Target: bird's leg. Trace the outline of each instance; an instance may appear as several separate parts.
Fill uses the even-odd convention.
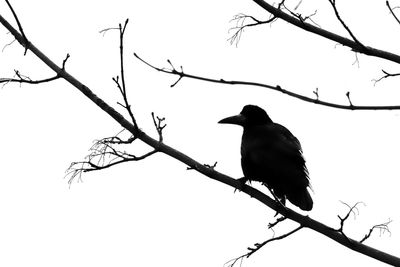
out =
[[[266,183],[261,183],[265,186],[266,186],[276,201],[280,203],[281,205],[285,206],[285,200],[284,198],[281,203],[281,200],[274,192]]]
[[[286,209],[285,202],[286,204],[286,199],[285,197],[281,199],[278,198],[277,201],[284,209]],[[274,216],[275,217],[279,214],[278,210]]]
[[[268,185],[267,187],[273,196],[277,203],[279,203],[285,210],[286,208],[285,204],[286,200],[285,197],[281,198],[280,199]],[[273,216],[276,217],[279,213],[280,212],[275,212],[277,213]]]

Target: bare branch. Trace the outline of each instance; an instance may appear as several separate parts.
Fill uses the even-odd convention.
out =
[[[264,0],[253,0],[254,2],[277,18],[279,18],[306,31],[308,31],[325,38],[341,44],[350,48],[354,51],[362,53],[366,55],[380,58],[388,60],[393,62],[400,63],[400,55],[381,50],[368,46],[364,45],[359,42],[357,42],[353,39],[349,39],[316,26],[301,20],[297,17],[290,14],[285,13],[284,11],[269,4]]]
[[[302,3],[302,0],[300,0],[296,6],[295,6],[294,10],[297,10]]]
[[[77,176],[81,181],[81,176],[83,172],[87,172],[100,170],[108,168],[123,163],[134,161],[138,161],[143,160],[157,152],[157,149],[155,148],[139,156],[132,154],[114,147],[120,145],[128,145],[133,143],[137,138],[136,136],[132,135],[125,139],[118,136],[125,131],[123,130],[114,136],[101,139],[96,141],[89,150],[90,154],[85,157],[86,161],[73,162],[69,167],[66,172],[66,177],[69,177],[69,183],[70,185]]]
[[[400,24],[400,20],[399,19],[396,15],[393,10],[395,9],[391,7],[389,1],[386,1],[386,5],[388,8],[390,12],[397,22],[399,24]]]
[[[224,265],[229,264],[228,266],[231,267],[233,267],[240,259],[241,263],[244,258],[249,258],[249,257],[260,249],[267,244],[274,241],[283,239],[293,234],[303,228],[301,225],[289,232],[279,236],[275,237],[273,237],[261,243],[256,243],[255,242],[254,247],[248,247],[249,252],[246,253],[238,257],[231,260],[224,264]]]
[[[120,68],[121,82],[121,86],[119,86],[119,88],[122,94],[125,105],[124,105],[132,121],[133,125],[138,128],[138,126],[135,118],[131,109],[131,106],[128,101],[127,94],[125,78],[124,67],[124,54],[123,41],[124,35],[127,25],[129,21],[127,18],[123,26],[119,23],[120,41]]]
[[[252,16],[246,15],[242,13],[238,13],[240,14],[235,15],[231,21],[231,22],[235,21],[236,23],[235,27],[230,28],[228,32],[235,31],[233,35],[228,39],[231,45],[236,42],[236,46],[237,46],[245,29],[246,28],[247,28],[264,24],[272,23],[272,22],[277,19],[275,17],[271,17],[271,18],[265,21],[263,21],[259,20]],[[249,23],[245,23],[249,20],[253,21]]]
[[[361,204],[366,205],[362,202],[358,202],[352,206],[351,206],[346,203],[343,202],[341,203],[345,205],[350,209],[344,217],[337,216],[340,220],[340,227],[336,230],[345,236],[347,238],[346,234],[344,232],[343,227],[344,229],[344,224],[351,214],[353,215],[355,219],[358,214],[359,216],[359,211],[358,206]],[[387,222],[380,224],[375,225],[369,229],[369,231],[359,242],[359,243],[363,243],[365,241],[370,237],[374,230],[379,230],[381,235],[387,232],[391,235],[391,233],[388,226],[392,221],[389,219]],[[349,242],[353,242],[351,241],[349,240]]]
[[[106,28],[102,30],[99,31],[99,33],[103,34],[103,38],[107,32],[113,30],[119,30],[119,27],[109,27],[111,28]]]
[[[27,38],[25,34],[22,26],[16,13],[8,0],[5,0],[8,6],[11,11],[16,22],[18,26],[18,28],[22,37],[20,40],[17,39],[25,49],[24,55],[26,55],[27,51],[29,48],[30,43]]]
[[[358,206],[361,204],[366,205],[362,202],[358,202],[351,206],[346,203],[341,201],[342,204],[346,205],[349,209],[349,210],[345,216],[344,217],[340,217],[338,214],[338,218],[340,219],[340,228],[336,230],[344,235],[343,229],[345,221],[348,219],[351,214],[353,214],[354,218],[359,214]]]
[[[4,52],[4,51],[7,47],[12,45],[16,40],[17,39],[13,39],[12,41],[4,45],[3,49],[2,47],[2,52]]]
[[[316,97],[316,100],[319,100],[319,95],[318,88],[316,88],[313,92]]]
[[[4,86],[9,83],[18,83],[23,84],[21,83],[32,84],[40,84],[49,82],[62,78],[59,74],[56,74],[55,76],[47,78],[35,80],[33,80],[28,76],[21,74],[18,70],[14,70],[15,74],[13,78],[0,78],[0,84],[4,83],[3,87]],[[70,56],[68,53],[66,57],[63,61],[62,64],[62,70],[65,70],[65,67],[66,63]]]
[[[235,80],[214,79],[186,73],[175,69],[160,68],[153,65],[143,59],[134,53],[135,57],[148,66],[155,70],[165,73],[179,76],[179,81],[183,78],[187,78],[199,80],[209,82],[222,84],[235,85],[244,85],[260,87],[270,89],[290,96],[299,99],[303,101],[333,108],[349,110],[400,110],[400,105],[389,105],[385,106],[365,105],[351,105],[353,104],[346,105],[338,104],[321,100],[317,97],[318,98],[313,98],[303,95],[296,93],[293,91],[285,89],[278,85],[275,86],[261,83]],[[176,85],[177,81],[173,84]]]
[[[163,131],[167,124],[165,124],[165,119],[164,117],[162,118],[159,117],[154,115],[154,112],[151,113],[151,114],[153,121],[155,127],[159,137],[159,142],[163,142]]]
[[[126,19],[124,24],[123,26],[120,22],[118,28],[112,27],[101,30],[99,33],[103,33],[104,37],[105,33],[111,30],[118,30],[119,32],[119,40],[120,46],[119,44],[120,60],[120,76],[113,77],[112,80],[113,80],[122,96],[124,104],[118,102],[116,103],[126,109],[128,113],[133,124],[134,125],[138,128],[138,126],[135,118],[131,109],[131,105],[129,103],[127,95],[127,91],[125,79],[124,62],[124,36],[127,25],[130,19]]]
[[[375,84],[383,80],[384,79],[391,77],[393,77],[400,76],[400,73],[390,73],[382,69],[381,71],[385,74],[383,76],[377,79],[373,79],[372,81],[374,81],[374,85],[377,85]]]
[[[346,94],[347,100],[348,98],[349,106],[353,107],[351,106],[354,106],[352,103],[350,96],[350,92],[348,91]]]
[[[289,236],[293,234],[303,228],[303,226],[299,225],[301,226],[299,226],[293,230],[289,232],[279,236],[271,238],[261,243],[256,243],[254,248],[247,248],[251,251],[246,255],[247,258],[260,249],[265,245],[271,242],[278,240],[280,240]]]
[[[36,84],[40,84],[53,81],[60,78],[60,76],[56,75],[52,77],[48,78],[41,79],[37,80],[33,80],[27,76],[21,74],[18,70],[14,70],[15,74],[13,78],[0,78],[0,84],[3,83],[5,85],[9,83],[19,83]]]
[[[65,67],[68,59],[70,58],[70,54],[68,53],[62,63],[62,65],[61,69],[64,70],[65,70]]]
[[[157,152],[157,148],[155,147],[150,151],[139,156],[121,150],[113,146],[118,145],[123,145],[130,144],[139,138],[131,131],[132,135],[128,138],[123,140],[119,135],[125,130],[121,130],[116,136],[101,139],[96,141],[90,149],[90,154],[87,156],[85,161],[75,162],[71,164],[67,171],[67,176],[70,176],[69,182],[70,184],[77,175],[81,180],[81,173],[100,170],[108,168],[126,162],[143,160]],[[133,125],[136,129],[135,133],[140,133],[138,126],[127,97],[127,89],[125,80],[124,63],[124,49],[123,44],[125,31],[129,20],[127,18],[123,26],[121,23],[118,28],[119,32],[120,54],[120,76],[112,78],[121,94],[124,102],[123,104],[116,102],[127,110]],[[152,114],[153,120],[158,134],[160,144],[163,140],[162,131],[166,127],[165,118],[161,118],[157,117],[157,123],[153,112]],[[103,33],[116,28],[109,28],[100,32],[104,32]],[[63,71],[65,64],[65,59],[63,65]]]
[[[320,28],[320,27],[322,27],[311,18],[317,14],[317,10],[315,10],[312,14],[305,16],[304,16],[300,13],[296,13],[294,12],[285,5],[284,2],[281,2],[281,6],[287,11],[294,17],[295,17],[300,21],[304,23],[305,22],[308,20],[316,26]],[[300,1],[298,5],[293,9],[296,10],[297,10],[302,1]]]
[[[170,69],[176,73],[183,73],[183,68],[181,65],[180,68],[182,70],[178,71],[176,70],[172,63],[168,58],[167,61],[169,65],[170,65],[172,69]],[[177,85],[179,81],[184,77],[180,75],[178,79],[172,84],[170,86],[171,88]]]
[[[358,40],[350,29],[345,22],[344,22],[339,13],[336,6],[336,0],[328,0],[332,7],[337,18],[342,25],[343,27],[349,34],[354,41],[355,42],[362,48],[365,48],[365,46]]]
[[[267,20],[261,20],[257,19],[253,16],[240,13],[235,15],[231,21],[232,22],[236,22],[236,25],[234,27],[230,28],[228,32],[234,31],[234,33],[228,40],[231,44],[235,43],[237,46],[246,27],[247,28],[264,24],[270,24],[277,20],[277,17],[271,14],[270,18]],[[285,1],[281,1],[278,5],[277,9],[283,9],[289,12],[292,16],[297,17],[299,21],[304,22],[308,20],[318,27],[320,27],[312,18],[312,16],[316,15],[317,11],[307,16],[304,16],[299,13],[295,13],[285,6]],[[295,11],[301,3],[301,0],[295,8]]]
[[[387,222],[380,224],[374,225],[369,231],[359,242],[362,243],[368,239],[371,235],[374,230],[377,229],[379,230],[380,234],[381,235],[387,232],[391,235],[388,225],[393,221],[389,219]]]

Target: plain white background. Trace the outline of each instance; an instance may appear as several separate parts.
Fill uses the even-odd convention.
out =
[[[238,127],[216,124],[221,118],[238,113],[245,104],[256,104],[266,109],[272,119],[288,127],[301,141],[310,172],[315,205],[309,216],[333,227],[339,227],[338,215],[343,215],[348,211],[341,201],[351,204],[363,202],[355,219],[351,216],[345,226],[345,232],[352,238],[361,239],[371,226],[391,220],[391,234],[375,232],[365,244],[399,256],[400,226],[398,183],[399,173],[399,111],[344,111],[306,103],[266,89],[252,87],[220,85],[185,79],[170,89],[177,78],[154,71],[134,58],[133,52],[161,67],[170,67],[165,60],[170,59],[178,69],[181,65],[186,72],[209,77],[260,82],[283,87],[311,97],[315,88],[319,89],[320,100],[347,104],[345,93],[350,90],[353,104],[399,104],[398,78],[388,79],[376,84],[372,80],[382,76],[381,69],[396,73],[399,69],[394,63],[355,54],[345,47],[295,28],[282,21],[245,30],[238,47],[229,44],[231,18],[239,12],[268,20],[269,15],[251,1],[34,1],[14,0],[13,4],[29,39],[59,65],[69,52],[67,70],[111,105],[124,112],[116,103],[122,100],[111,78],[119,74],[118,32],[109,31],[103,36],[99,31],[130,19],[126,33],[125,56],[129,98],[141,128],[156,137],[150,113],[166,117],[165,142],[203,163],[212,164],[218,160],[217,170],[237,178],[242,177],[239,151],[241,131]],[[75,182],[69,187],[65,172],[71,162],[82,160],[95,139],[111,136],[120,130],[120,126],[64,80],[36,86],[8,84],[0,88],[0,182],[0,266],[223,266],[225,262],[246,252],[246,248],[273,236],[266,226],[273,220],[274,212],[241,193],[233,193],[233,189],[186,169],[184,165],[162,154],[155,155],[143,161],[118,166],[103,171],[84,174],[81,182]],[[303,230],[288,238],[270,244],[245,261],[242,266],[291,265],[326,266],[384,266],[384,264],[352,251],[310,230]],[[363,44],[398,53],[400,27],[390,15],[383,1],[336,1],[343,18]],[[0,77],[12,77],[15,69],[35,79],[53,76],[52,72],[30,53],[26,57],[17,42],[7,46],[14,38],[2,27],[0,33],[0,61]],[[311,18],[323,28],[347,36],[345,31],[336,19],[328,1],[304,1],[297,10],[305,15],[318,12]],[[276,229],[277,235],[293,229],[297,224],[285,222]],[[0,3],[0,13],[11,21],[12,17],[5,3]],[[137,143],[129,151],[139,154],[149,148]],[[299,1],[286,1],[293,9]]]

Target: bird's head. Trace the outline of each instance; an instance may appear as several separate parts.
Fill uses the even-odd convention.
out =
[[[219,121],[218,123],[227,124],[234,124],[239,125],[244,127],[249,126],[261,125],[265,124],[272,123],[272,121],[266,112],[261,108],[257,106],[253,105],[245,105],[239,115],[237,115],[225,118]]]

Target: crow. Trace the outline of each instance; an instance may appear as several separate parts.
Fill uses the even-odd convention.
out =
[[[306,211],[310,211],[313,206],[313,201],[307,189],[310,185],[308,171],[302,154],[303,152],[299,141],[288,129],[281,125],[273,122],[265,111],[260,107],[253,105],[245,105],[239,115],[228,117],[219,121],[219,123],[226,124],[235,124],[243,127],[243,132],[241,146],[241,164],[244,176],[243,181],[257,181],[268,187],[274,196],[279,201],[284,205],[286,199],[299,208]]]

